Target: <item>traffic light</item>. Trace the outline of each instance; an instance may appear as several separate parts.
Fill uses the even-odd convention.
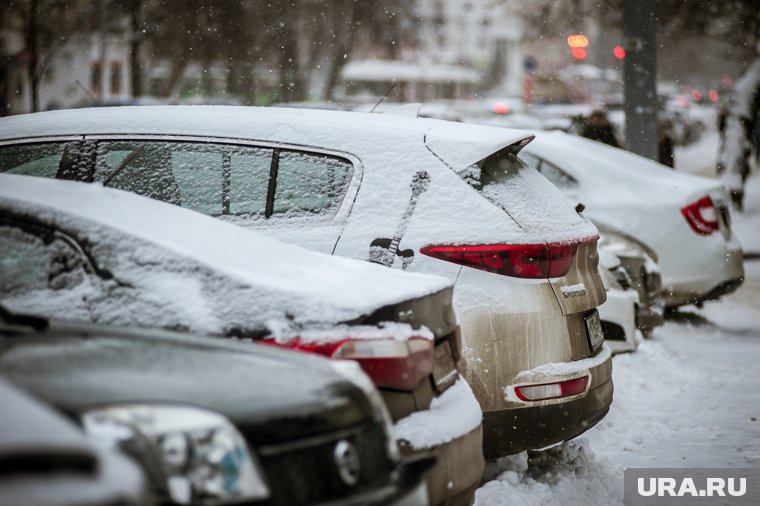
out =
[[[587,37],[581,34],[574,34],[567,37],[567,44],[571,49],[571,53],[574,58],[578,60],[584,59],[587,54],[585,49],[589,44]]]

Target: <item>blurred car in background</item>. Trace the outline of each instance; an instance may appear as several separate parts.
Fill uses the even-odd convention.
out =
[[[638,298],[636,313],[636,326],[642,333],[644,337],[648,337],[654,329],[664,323],[664,305],[661,299],[662,283],[656,254],[650,248],[626,234],[615,229],[597,222],[601,235],[599,243],[599,248],[607,253],[615,256],[624,272],[617,268],[614,270],[616,281],[622,285],[630,284],[631,288],[636,291]]]
[[[599,308],[600,319],[606,342],[613,353],[635,351],[643,337],[642,333],[637,327],[637,313],[640,303],[638,294],[631,286],[631,280],[618,258],[605,247],[600,239],[599,252],[599,264],[600,272],[607,294],[607,299]]]
[[[392,433],[391,422],[376,389],[355,364],[331,362],[315,357],[259,346],[145,329],[129,329],[56,321],[34,316],[14,315],[5,310],[0,326],[0,366],[4,376],[79,423],[93,444],[120,450],[140,464],[149,480],[153,498],[159,504],[260,504],[292,506],[318,504],[386,504],[411,497],[426,502],[420,473],[432,462],[432,456],[402,463]],[[125,470],[103,468],[109,474],[111,488],[139,491],[136,473],[124,464]],[[3,437],[29,435],[29,430],[48,422],[42,413],[31,413],[26,421],[3,426]],[[87,498],[83,480],[78,501],[66,504],[108,504],[107,485],[103,484],[104,502]],[[80,464],[82,472],[95,464],[71,451],[69,465]],[[66,453],[60,451],[46,465],[66,464]],[[39,257],[47,247],[38,244],[29,257]],[[45,480],[39,491],[54,487],[54,481]],[[18,230],[14,234],[19,241],[25,232]],[[10,272],[8,262],[3,263],[4,274]],[[37,436],[54,440],[54,433]],[[44,274],[61,275],[49,269]],[[14,504],[43,504],[23,501]],[[19,283],[25,273],[19,269]]]
[[[536,139],[523,152],[523,158],[573,200],[586,206],[586,214],[593,220],[610,225],[645,245],[656,253],[662,280],[662,298],[667,308],[716,299],[737,289],[743,281],[743,262],[741,246],[732,234],[727,196],[719,181],[673,172],[666,167],[625,151],[560,132],[538,133]]]
[[[104,506],[140,506],[153,504],[147,489],[147,482],[141,470],[131,459],[117,451],[102,448],[87,439],[80,429],[48,406],[34,398],[0,376],[0,460],[2,467],[0,474],[0,504],[10,505],[61,506],[92,504]],[[0,338],[6,354],[5,341],[16,332],[22,335],[26,328],[16,322],[15,331],[9,330],[9,314],[0,307]]]
[[[461,352],[460,337],[452,304],[452,284],[442,277],[389,271],[381,266],[310,252],[179,207],[98,185],[5,174],[0,174],[0,240],[3,246],[0,285],[4,303],[17,310],[74,320],[145,327],[158,327],[269,342],[338,359],[357,361],[378,386],[397,425],[396,434],[407,453],[434,451],[440,460],[427,475],[432,498],[437,503],[453,498],[451,490],[461,492],[470,500],[483,472],[481,410],[466,381],[460,378],[455,366]],[[33,154],[46,155],[44,147]]]
[[[397,115],[281,108],[161,107],[45,113],[0,119],[0,168],[12,172],[97,182],[189,208],[252,229],[260,229],[280,239],[330,254],[367,260],[400,270],[436,273],[456,282],[454,302],[464,342],[460,355],[448,325],[440,335],[435,324],[426,325],[436,334],[436,357],[461,358],[460,369],[472,386],[484,412],[484,452],[490,458],[565,441],[585,432],[606,414],[612,401],[611,362],[596,309],[606,294],[597,267],[597,231],[554,187],[515,156],[532,137],[522,132]],[[279,245],[263,260],[258,251],[270,245],[258,233],[247,239],[226,229],[211,230],[183,213],[174,230],[157,230],[153,242],[179,235],[229,250],[226,256],[215,256],[215,265],[265,264],[269,271]],[[467,410],[457,411],[442,424],[450,429],[439,433],[428,419],[416,424],[397,423],[421,449],[452,439],[451,428],[474,430]],[[450,498],[470,498],[483,468],[452,452],[457,470],[447,488]],[[387,294],[392,280],[402,281],[401,273],[383,269],[369,289]],[[323,284],[353,300],[361,300],[349,278],[340,286],[324,275]],[[303,254],[282,269],[298,284],[315,285],[297,266]],[[393,319],[423,324],[417,309],[394,306]],[[153,207],[141,203],[139,218],[123,218],[138,236]],[[433,366],[434,386],[454,375],[448,367]],[[447,289],[410,277],[407,282],[428,293]],[[262,243],[254,253],[243,249],[234,241]],[[95,200],[77,191],[66,190],[72,201]],[[396,303],[408,296],[399,292],[395,300],[382,300],[383,305]],[[359,319],[359,311],[330,321]],[[430,309],[448,306],[435,299]],[[332,259],[320,256],[320,263],[333,265]],[[335,297],[319,287],[328,301]],[[442,317],[453,326],[453,314]]]

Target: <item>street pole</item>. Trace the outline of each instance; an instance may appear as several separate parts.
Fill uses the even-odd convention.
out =
[[[624,69],[625,133],[628,149],[637,154],[658,161],[657,121],[658,102],[656,88],[656,39],[655,0],[624,0],[623,24],[626,55]]]

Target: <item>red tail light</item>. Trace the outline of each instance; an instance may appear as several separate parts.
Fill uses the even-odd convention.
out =
[[[515,387],[515,392],[518,398],[524,401],[536,401],[568,397],[579,394],[584,392],[588,383],[588,375],[578,378],[561,382],[535,385],[527,385]]]
[[[265,340],[260,342],[295,350],[319,354],[330,358],[355,360],[377,386],[409,391],[414,390],[422,380],[433,372],[433,341],[422,338],[412,338],[406,342],[392,339],[353,339],[349,338],[332,342],[304,342],[297,338],[282,344],[273,340]]]
[[[546,278],[561,277],[567,274],[572,266],[579,245],[589,243],[598,240],[598,236],[577,241],[542,244],[512,245],[495,244],[491,245],[430,245],[419,249],[422,254],[442,260],[502,275],[521,278]]]
[[[713,202],[709,196],[705,196],[681,209],[682,213],[693,230],[700,235],[709,235],[714,232],[719,231],[719,227],[717,210]]]

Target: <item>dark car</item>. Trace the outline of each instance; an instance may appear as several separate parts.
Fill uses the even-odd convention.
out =
[[[0,505],[66,506],[83,505],[116,506],[132,506],[152,504],[149,498],[143,473],[129,458],[114,451],[99,448],[86,438],[80,429],[49,407],[30,396],[0,376],[0,494]]]
[[[4,311],[0,327],[0,367],[5,377],[79,423],[93,440],[118,447],[142,464],[158,500],[178,504],[215,504],[230,503],[295,505],[308,504],[385,504],[419,492],[421,474],[432,461],[418,457],[407,465],[400,461],[388,415],[373,385],[354,363],[336,363],[313,356],[259,346],[176,334],[157,330],[141,330],[53,321],[43,318],[17,315]]]

